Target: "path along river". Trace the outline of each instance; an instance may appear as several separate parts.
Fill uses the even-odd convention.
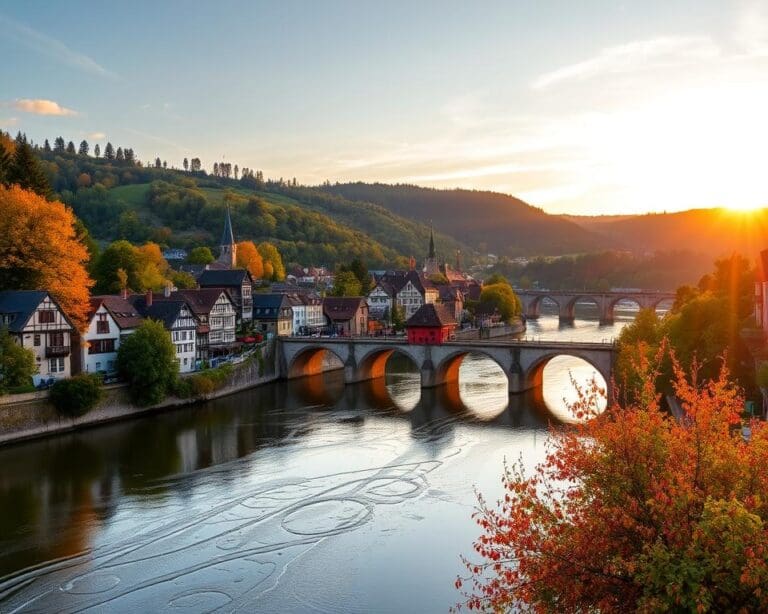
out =
[[[21,444],[0,449],[0,612],[444,612],[459,599],[452,582],[462,569],[459,555],[469,554],[478,530],[472,519],[475,486],[493,500],[499,495],[503,458],[534,464],[544,455],[548,422],[567,416],[562,399],[571,393],[570,374],[585,381],[593,370],[575,359],[557,358],[546,368],[544,394],[508,395],[504,375],[489,360],[470,355],[461,366],[459,390],[440,389],[422,392],[410,364],[394,360],[385,380],[345,387],[338,373],[269,385],[189,408]],[[547,339],[600,340],[614,338],[633,314],[621,311],[614,325],[601,327],[593,320],[577,319],[574,327],[559,328],[556,317],[547,316],[529,324],[528,335]]]

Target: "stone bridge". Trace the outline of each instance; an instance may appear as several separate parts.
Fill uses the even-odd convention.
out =
[[[458,381],[460,365],[464,357],[470,353],[480,354],[494,361],[507,376],[509,393],[519,393],[542,386],[544,366],[554,357],[565,355],[582,359],[594,367],[610,388],[616,348],[612,343],[591,343],[543,341],[494,341],[480,340],[447,342],[441,345],[427,345],[409,344],[403,339],[354,338],[344,339],[281,337],[279,341],[278,363],[281,375],[289,379],[318,374],[328,370],[327,352],[335,355],[343,365],[346,384],[384,377],[387,359],[395,352],[408,357],[421,372],[421,388],[429,388]]]
[[[650,308],[655,309],[662,301],[674,300],[676,294],[667,292],[645,291],[598,292],[580,291],[515,290],[522,303],[523,314],[529,319],[539,318],[542,301],[548,299],[554,302],[558,307],[560,322],[572,322],[575,317],[575,307],[577,302],[591,302],[597,306],[601,323],[612,323],[614,318],[614,307],[621,301],[631,301],[637,304],[641,309]]]

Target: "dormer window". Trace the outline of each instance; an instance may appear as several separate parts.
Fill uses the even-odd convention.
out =
[[[55,314],[54,310],[48,309],[38,311],[38,322],[42,324],[47,323],[55,323]]]

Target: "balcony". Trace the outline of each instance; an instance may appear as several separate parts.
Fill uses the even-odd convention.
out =
[[[47,358],[62,357],[68,356],[70,353],[70,346],[47,346],[46,349],[45,354]]]

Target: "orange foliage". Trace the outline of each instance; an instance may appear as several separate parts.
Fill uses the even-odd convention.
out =
[[[0,186],[0,280],[0,289],[44,289],[51,293],[79,329],[84,327],[89,306],[89,290],[93,284],[86,270],[86,264],[89,258],[87,250],[78,240],[74,226],[75,218],[70,209],[58,201],[50,202],[32,192],[27,191],[15,186],[8,188]]]
[[[246,268],[254,279],[261,279],[264,275],[264,265],[262,257],[254,243],[251,241],[245,241],[237,243],[237,266]]]
[[[524,608],[539,612],[718,611],[764,611],[768,610],[768,429],[763,421],[750,422],[751,434],[745,438],[739,426],[743,400],[724,367],[716,381],[697,382],[697,366],[688,380],[673,355],[675,392],[685,413],[678,422],[661,409],[652,385],[656,375],[646,359],[642,367],[647,388],[638,405],[622,407],[613,402],[601,416],[596,413],[596,399],[602,392],[594,385],[583,393],[573,410],[588,421],[552,430],[547,458],[530,474],[519,464],[505,467],[503,498],[493,507],[481,497],[475,518],[484,531],[474,545],[480,561],[465,560],[470,575],[455,581],[466,600],[457,607],[495,611]]]

